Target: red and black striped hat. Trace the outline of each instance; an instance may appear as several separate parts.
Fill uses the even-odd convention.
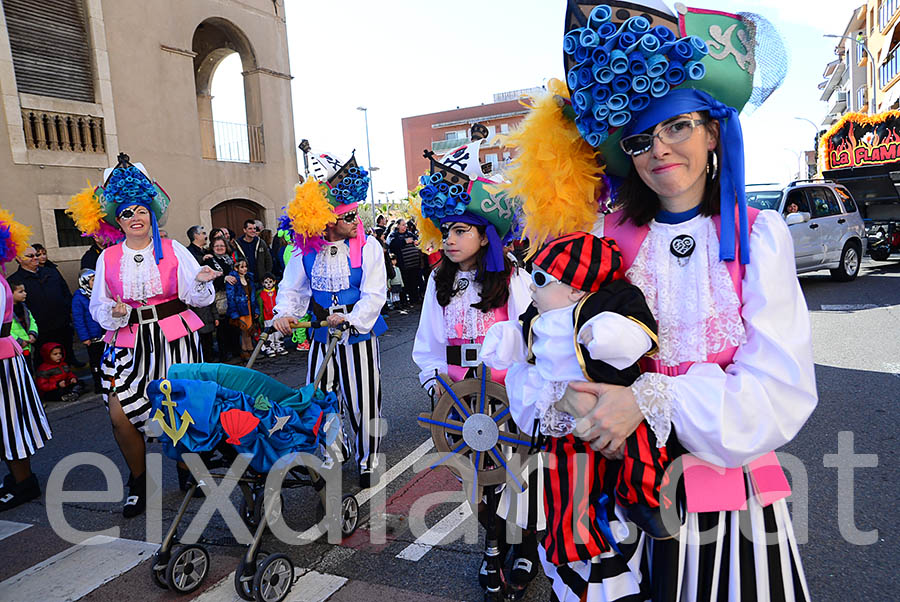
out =
[[[621,252],[613,239],[605,237],[601,238],[585,232],[577,232],[549,241],[535,256],[533,265],[556,278],[562,283],[586,292],[595,292],[608,283],[624,277]]]

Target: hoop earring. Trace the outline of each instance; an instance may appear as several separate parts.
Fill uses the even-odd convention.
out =
[[[710,151],[708,160],[706,168],[707,173],[710,177],[711,180],[715,180],[718,176],[719,171],[718,168],[718,160],[717,155],[714,151]]]

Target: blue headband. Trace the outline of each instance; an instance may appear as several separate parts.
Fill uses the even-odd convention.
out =
[[[721,228],[719,258],[723,261],[733,261],[735,257],[735,221],[734,210],[736,201],[739,213],[740,227],[740,263],[749,264],[749,231],[745,191],[744,154],[742,131],[737,110],[718,101],[706,92],[690,88],[678,88],[661,98],[651,100],[647,108],[635,116],[625,129],[622,136],[628,136],[645,131],[670,118],[695,111],[708,111],[711,118],[720,121],[721,167],[719,172]]]
[[[505,267],[504,261],[503,246],[495,226],[486,219],[468,212],[465,212],[459,215],[451,215],[440,219],[440,224],[451,223],[462,223],[485,227],[485,231],[488,241],[488,247],[486,255],[485,268],[487,272],[500,272],[504,271]]]

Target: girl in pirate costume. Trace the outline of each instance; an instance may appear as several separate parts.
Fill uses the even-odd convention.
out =
[[[555,80],[511,142],[520,149],[509,192],[522,198],[528,236],[539,241],[580,228],[617,240],[627,280],[640,288],[658,324],[659,352],[641,362],[643,373],[633,385],[571,384],[555,407],[579,419],[575,434],[609,458],[619,458],[623,442],[644,419],[673,458],[680,493],[675,503],[682,525],[675,540],[655,541],[629,524],[618,506],[609,523],[618,547],[586,562],[555,565],[541,556],[556,600],[807,600],[809,595],[785,499],[791,491],[773,450],[792,440],[817,404],[808,312],[795,273],[790,233],[778,213],[747,209],[744,194],[744,155],[738,111],[749,100],[758,105],[782,80],[784,71],[772,75],[768,62],[783,60],[784,50],[772,28],[762,17],[680,7],[677,17],[656,1],[641,3],[570,3],[564,44],[568,87]],[[604,172],[625,178],[617,196],[621,211],[597,218],[597,200],[608,195]],[[548,222],[546,215],[555,206],[573,218],[574,226]],[[628,7],[641,9],[624,22]]]
[[[479,140],[450,153],[439,162],[429,155],[432,162],[431,175],[421,177],[422,185],[418,190],[419,206],[414,208],[420,233],[420,246],[441,249],[441,258],[428,280],[412,355],[420,370],[420,381],[436,399],[443,392],[435,376],[449,377],[453,383],[473,376],[481,362],[478,350],[489,328],[496,323],[516,319],[530,304],[527,275],[517,269],[504,254],[502,239],[510,236],[515,208],[504,195],[496,193],[495,182],[484,178],[478,159]],[[498,509],[482,508],[479,518],[484,524],[485,512],[494,512],[523,529],[522,543],[514,546],[512,569],[509,578],[510,594],[520,598],[537,572],[537,531],[545,528],[539,470],[529,476],[530,485],[520,495],[512,495],[510,487],[503,490]],[[488,563],[487,550],[479,571],[479,582],[486,587]],[[490,373],[492,380],[504,385],[506,370],[497,370]],[[454,178],[461,183],[440,193],[444,183]],[[476,158],[468,162],[461,160],[465,156]],[[501,563],[505,552],[501,544]]]
[[[130,470],[129,491],[123,510],[125,518],[136,516],[144,511],[147,492],[145,473],[145,436],[149,422],[151,406],[145,388],[151,380],[164,378],[171,364],[202,362],[197,333],[203,322],[186,306],[207,306],[215,299],[211,280],[221,274],[208,267],[201,268],[191,254],[178,242],[160,238],[158,224],[170,202],[168,196],[148,175],[141,164],[131,164],[127,155],[120,153],[117,167],[105,170],[103,187],[87,188],[73,198],[69,209],[82,232],[93,235],[100,231],[102,218],[109,225],[115,224],[124,231],[125,240],[105,249],[98,259],[90,304],[90,314],[106,331],[104,338],[106,345],[101,367],[103,396],[109,412],[115,438]]]
[[[4,276],[0,273],[0,315],[2,322],[0,329],[0,413],[0,448],[10,472],[4,478],[0,487],[0,511],[13,508],[40,496],[40,487],[36,476],[31,472],[30,457],[51,438],[51,432],[44,409],[21,348],[10,332],[13,319],[13,303],[12,292]],[[0,208],[0,266],[3,266],[26,249],[30,230],[14,220],[12,214]]]

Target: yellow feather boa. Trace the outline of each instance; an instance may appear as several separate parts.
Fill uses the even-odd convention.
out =
[[[287,206],[286,213],[291,222],[294,233],[299,237],[298,244],[304,246],[314,239],[322,236],[327,225],[335,223],[337,219],[332,207],[328,201],[325,190],[325,185],[320,183],[313,178],[309,178],[302,184],[296,186],[294,199]]]
[[[28,245],[28,240],[31,235],[32,230],[28,227],[15,220],[14,214],[6,210],[0,209],[0,224],[8,226],[10,232],[8,249],[15,252],[8,257],[4,255],[2,258],[3,262],[10,261],[16,256],[20,255]]]
[[[507,173],[510,183],[503,185],[508,195],[521,199],[524,222],[523,238],[530,239],[532,251],[536,251],[548,240],[576,231],[590,231],[597,217],[598,199],[606,195],[601,176],[605,170],[598,164],[596,151],[582,139],[573,121],[564,115],[557,97],[568,98],[566,86],[560,80],[552,79],[548,82],[548,95],[535,99],[532,108],[519,128],[503,138],[502,145],[515,148],[513,166]]]

